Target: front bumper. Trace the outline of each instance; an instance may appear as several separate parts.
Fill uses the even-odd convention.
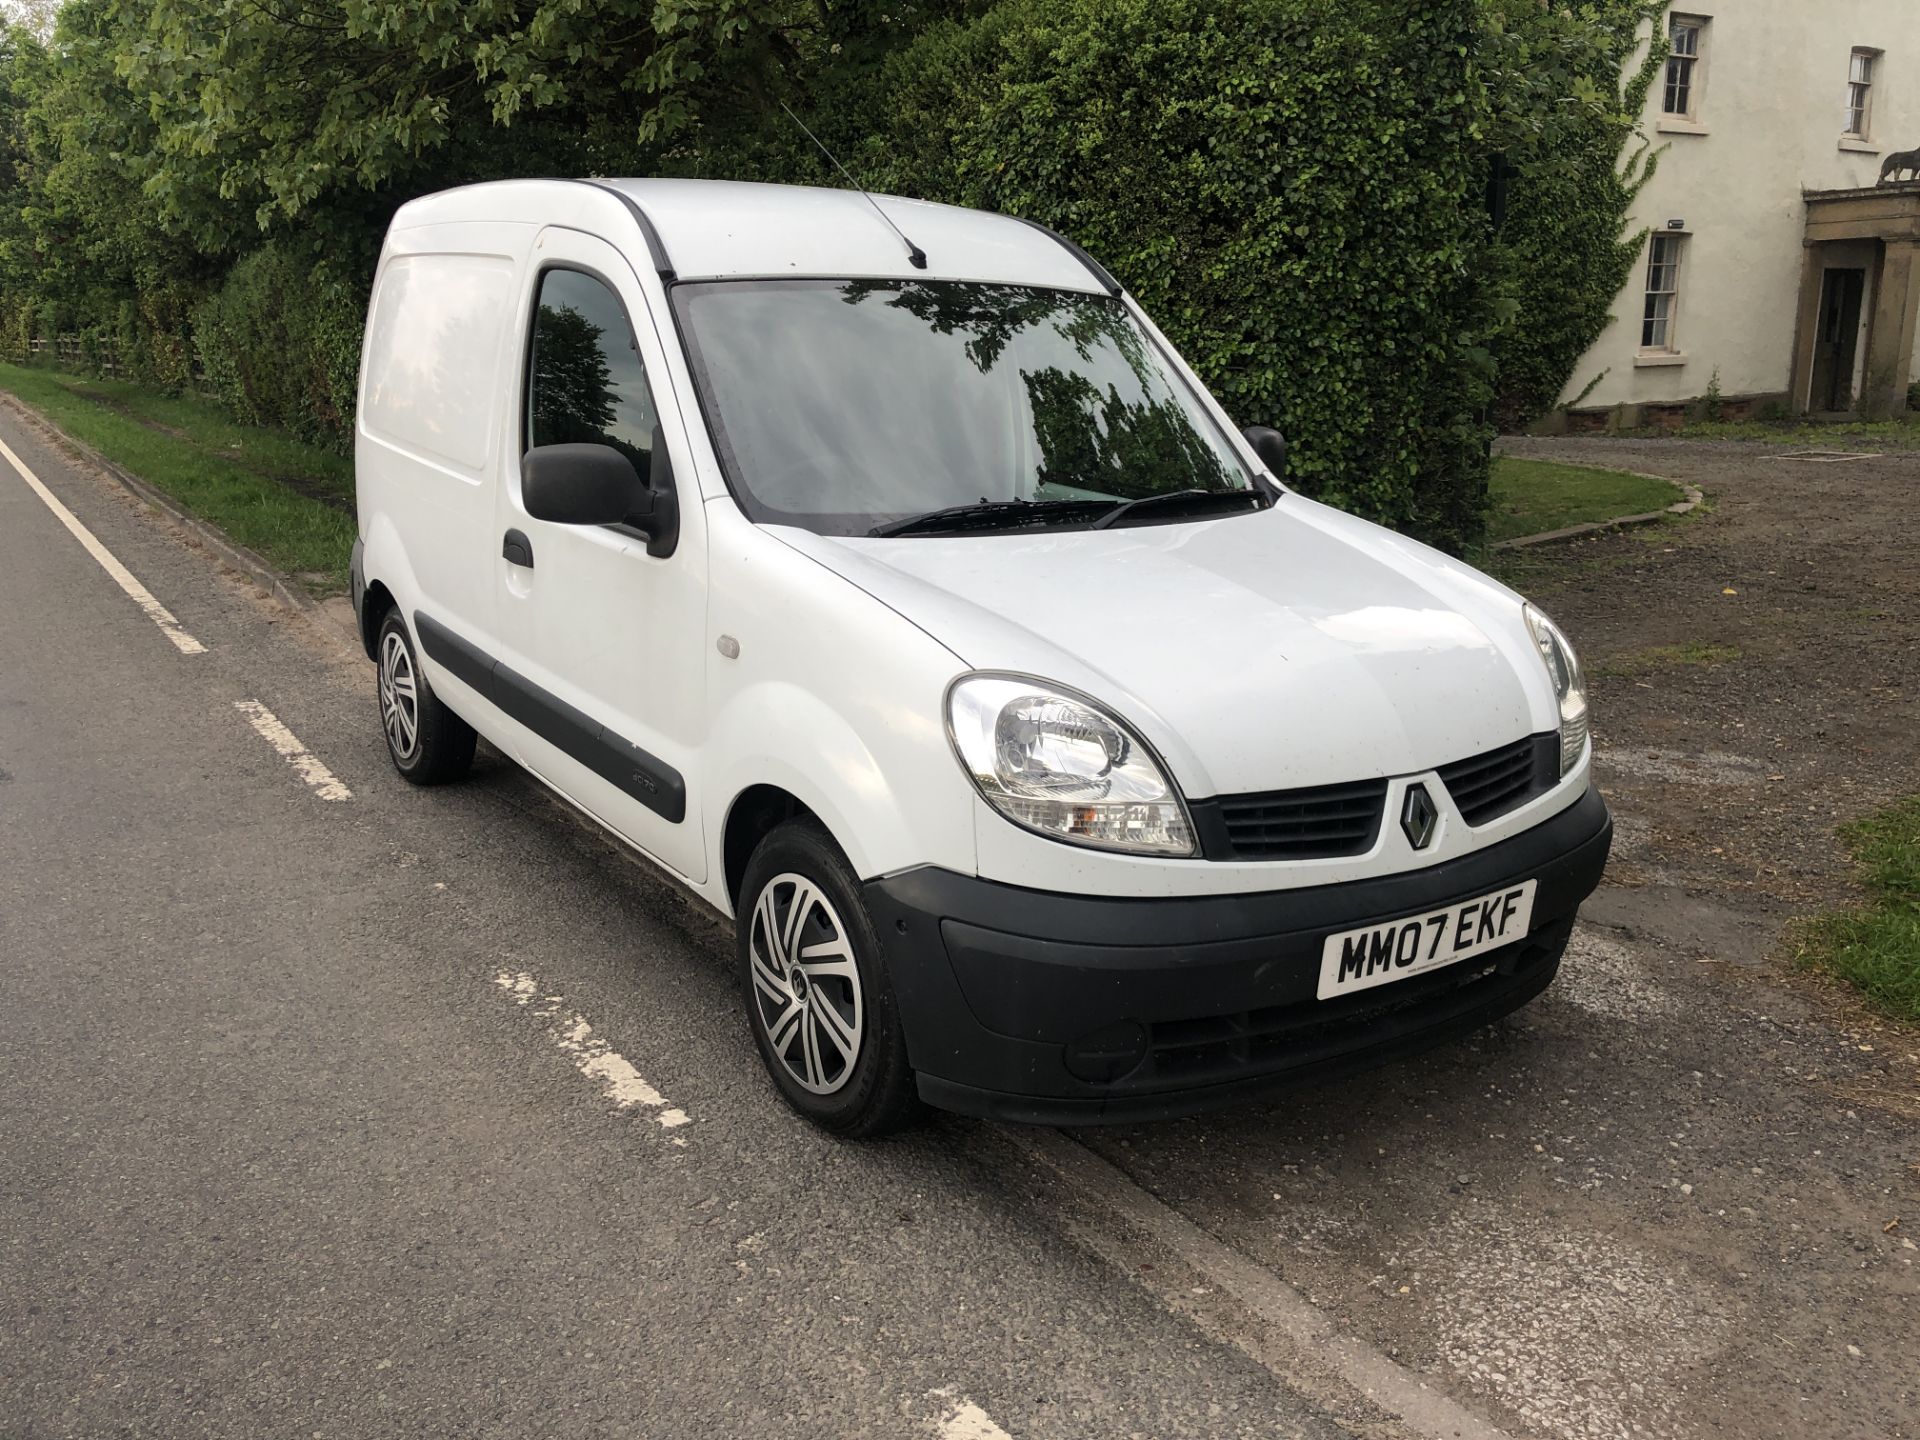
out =
[[[1555,975],[1579,905],[1597,886],[1610,849],[1612,823],[1597,791],[1590,789],[1570,807],[1518,836],[1428,869],[1336,885],[1258,894],[1169,899],[1120,899],[1043,893],[925,867],[866,883],[866,900],[884,947],[922,1097],[941,1108],[1006,1120],[1051,1124],[1131,1121],[1186,1114],[1421,1050],[1507,1014],[1543,991]],[[1328,934],[1445,907],[1529,878],[1539,882],[1527,937],[1432,972],[1323,1003],[1316,998],[1322,942]]]

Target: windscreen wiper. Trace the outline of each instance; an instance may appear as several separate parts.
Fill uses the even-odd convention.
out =
[[[986,501],[942,508],[872,527],[867,534],[876,537],[972,530],[1020,528],[1027,525],[1049,524],[1076,515],[1096,514],[1108,507],[1110,501],[1073,499],[1067,500],[1033,501],[1022,500]]]
[[[1158,507],[1179,508],[1198,506],[1203,502],[1226,501],[1233,505],[1252,504],[1253,508],[1265,508],[1271,501],[1258,490],[1212,490],[1190,488],[1182,490],[1152,494],[1122,501],[1112,506],[1092,524],[1091,529],[1109,528],[1124,518]]]

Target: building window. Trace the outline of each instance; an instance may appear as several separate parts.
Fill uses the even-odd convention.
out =
[[[1856,48],[1851,52],[1845,128],[1844,135],[1865,140],[1870,135],[1872,90],[1880,51]]]
[[[1702,72],[1704,35],[1708,22],[1704,17],[1675,15],[1670,18],[1670,55],[1667,62],[1663,95],[1663,111],[1667,116],[1691,119],[1696,118]]]
[[[1650,242],[1641,349],[1649,351],[1672,352],[1677,350],[1675,331],[1680,261],[1684,236],[1672,234],[1654,234]]]

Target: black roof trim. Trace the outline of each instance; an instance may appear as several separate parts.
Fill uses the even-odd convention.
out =
[[[1123,287],[1105,268],[1073,240],[1036,221],[1017,216],[1010,217],[1047,235],[1069,252],[1087,269],[1110,295],[1117,298],[1123,294]]]
[[[653,266],[663,283],[672,283],[677,277],[657,229],[640,205],[629,194],[613,185],[597,180],[580,181],[611,194],[623,204],[635,221],[646,243]]]

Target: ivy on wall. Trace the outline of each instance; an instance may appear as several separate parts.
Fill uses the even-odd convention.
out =
[[[1495,88],[1516,102],[1506,132],[1515,171],[1507,196],[1507,215],[1490,253],[1508,318],[1492,345],[1499,380],[1495,418],[1502,428],[1518,428],[1553,408],[1566,385],[1598,381],[1574,373],[1582,354],[1599,338],[1645,244],[1646,230],[1624,231],[1634,200],[1655,171],[1659,153],[1637,130],[1637,120],[1669,54],[1662,22],[1668,0],[1583,0],[1575,5],[1533,6],[1517,27],[1503,28],[1497,46],[1512,82]],[[1560,95],[1573,104],[1540,103]]]

